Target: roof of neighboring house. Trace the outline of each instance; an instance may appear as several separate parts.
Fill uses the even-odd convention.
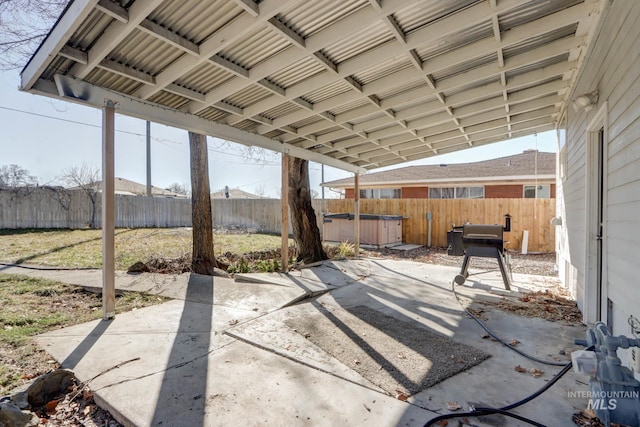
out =
[[[230,199],[262,199],[266,198],[238,189],[229,189],[228,191]],[[227,198],[224,189],[211,193],[211,198],[216,199],[222,199]]]
[[[146,185],[135,182],[124,178],[116,177],[115,180],[115,194],[136,195],[146,195]],[[169,191],[158,187],[152,186],[152,195],[156,196],[177,197],[188,197],[188,196]],[[102,186],[102,181],[98,181],[92,186],[95,190],[100,191]],[[80,189],[80,187],[72,187],[68,190],[75,190]]]
[[[359,184],[363,186],[395,184],[439,183],[461,181],[483,181],[543,178],[555,178],[556,168],[556,153],[540,152],[536,150],[527,150],[520,154],[482,161],[469,163],[412,166],[362,175]],[[321,184],[322,186],[337,188],[354,187],[354,178],[347,178]]]

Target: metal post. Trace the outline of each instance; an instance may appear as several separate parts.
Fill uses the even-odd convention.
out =
[[[282,172],[281,195],[281,237],[282,239],[281,244],[282,272],[288,272],[288,231],[289,227],[288,208],[288,189],[289,185],[288,180],[288,161],[289,157],[288,153],[282,153]]]
[[[151,130],[150,121],[146,121],[146,180],[147,178],[146,185],[146,192],[147,196],[152,196],[151,171]]]
[[[103,320],[109,320],[115,317],[115,191],[114,152],[115,112],[115,105],[113,101],[106,100],[103,110],[102,162],[102,260],[103,264],[102,275]]]
[[[323,185],[325,177],[324,171],[325,173],[325,168],[324,170],[325,165],[323,164],[321,164],[321,182]],[[321,188],[322,198],[323,202],[325,199],[325,188],[322,184]]]
[[[360,197],[359,190],[359,174],[355,172],[354,179],[355,177],[354,200],[354,256],[357,257],[359,256],[360,242],[360,210],[359,201]]]

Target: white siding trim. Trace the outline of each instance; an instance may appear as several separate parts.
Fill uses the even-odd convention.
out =
[[[586,235],[585,256],[586,261],[584,304],[584,318],[586,322],[594,322],[600,320],[606,320],[607,300],[607,204],[607,184],[608,134],[608,103],[605,101],[596,113],[587,126],[586,167],[586,194],[585,201],[586,223],[585,231]],[[597,258],[597,235],[596,231],[597,225],[598,193],[598,158],[597,147],[600,128],[604,128],[603,135],[603,157],[602,162],[603,166],[602,175],[603,182],[602,203],[604,207],[602,220],[603,226],[601,256],[602,282],[601,309],[598,313]]]

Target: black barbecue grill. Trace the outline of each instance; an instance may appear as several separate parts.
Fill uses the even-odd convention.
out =
[[[468,276],[468,268],[472,256],[491,258],[497,259],[506,290],[510,290],[510,284],[511,274],[507,260],[508,256],[505,246],[504,232],[509,232],[511,228],[511,217],[507,214],[505,217],[505,225],[493,224],[464,224],[463,226],[453,227],[447,234],[449,246],[448,250],[448,254],[457,256],[464,255],[463,261],[460,273],[455,278],[456,283],[463,284]]]

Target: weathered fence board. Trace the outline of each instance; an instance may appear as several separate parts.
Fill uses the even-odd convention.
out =
[[[371,199],[360,199],[360,212],[371,214],[401,215],[405,218],[403,222],[403,242],[423,245],[427,244],[427,213],[432,212],[432,231],[431,241],[433,246],[447,247],[446,233],[453,224],[461,225],[467,222],[474,223],[503,224],[505,214],[509,213],[512,217],[512,231],[504,235],[509,242],[507,248],[514,250],[521,250],[523,231],[529,230],[528,252],[554,252],[555,227],[549,222],[555,215],[555,199],[385,199],[381,200]],[[334,213],[353,213],[353,199],[330,199],[328,203],[328,211]]]
[[[70,191],[44,187],[34,189],[0,190],[0,229],[33,228],[81,228],[90,227],[93,209],[90,198],[83,191]],[[125,228],[150,227],[178,227],[191,226],[191,199],[184,199],[123,195],[116,195],[116,227]],[[227,228],[234,227],[268,233],[280,233],[281,215],[280,199],[212,199],[213,224],[217,228]],[[312,200],[319,227],[322,227],[322,213],[326,211],[327,201]],[[97,194],[95,209],[95,226],[100,228],[101,218],[101,194]]]

